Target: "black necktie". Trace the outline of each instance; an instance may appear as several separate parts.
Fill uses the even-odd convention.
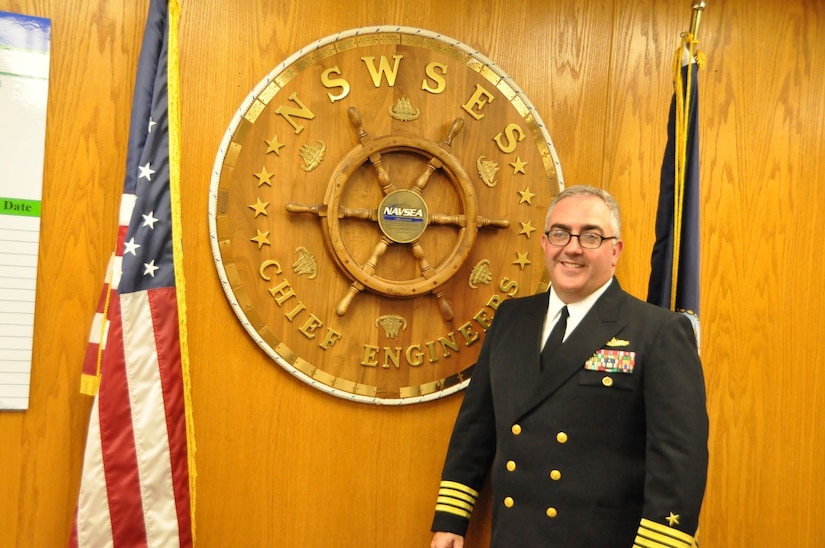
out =
[[[562,344],[567,324],[568,310],[565,305],[561,310],[561,314],[550,334],[544,347],[541,353],[541,364],[543,371],[552,361],[554,356]]]

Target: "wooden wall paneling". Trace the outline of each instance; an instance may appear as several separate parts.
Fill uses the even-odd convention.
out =
[[[821,407],[815,403],[823,396],[822,374],[809,368],[805,357],[816,353],[824,334],[820,275],[824,256],[820,246],[801,244],[797,234],[824,217],[822,187],[809,182],[819,179],[823,166],[823,97],[812,90],[822,88],[822,73],[810,62],[825,50],[814,38],[824,24],[821,6],[815,2],[769,3],[745,12],[743,3],[723,3],[718,17],[706,19],[705,37],[711,56],[705,84],[711,98],[704,101],[703,169],[705,210],[703,267],[704,334],[703,352],[708,379],[712,427],[709,489],[704,516],[705,538],[715,546],[775,544],[819,546],[825,535],[815,516],[825,481],[821,467],[809,467],[812,458],[823,451]],[[750,35],[770,36],[771,47],[763,54],[751,46]],[[758,519],[739,513],[734,508],[760,509]],[[794,513],[791,528],[783,517]],[[783,540],[778,531],[784,528],[787,535]]]
[[[52,26],[49,93],[34,340],[29,411],[0,413],[0,546],[49,546],[63,543],[75,508],[69,501],[76,496],[83,445],[91,400],[78,396],[80,367],[91,321],[109,254],[113,249],[125,157],[124,139],[128,130],[128,115],[137,61],[136,52],[141,37],[147,2],[68,3],[0,1],[0,10],[50,18]]]
[[[600,165],[602,185],[616,197],[622,207],[623,217],[622,235],[626,245],[616,273],[624,288],[640,298],[645,298],[650,270],[650,255],[655,237],[655,220],[661,167],[667,136],[667,117],[673,94],[672,58],[680,42],[680,33],[689,26],[690,10],[673,3],[663,6],[650,2],[644,9],[625,3],[617,3],[610,31],[612,36],[607,73],[607,110],[600,138],[604,140],[603,160]]]
[[[557,148],[567,184],[586,182],[604,186],[623,204],[627,245],[618,273],[625,288],[644,298],[671,84],[670,58],[690,17],[689,3],[497,1],[485,6],[425,1],[411,7],[374,0],[285,4],[254,0],[247,2],[183,2],[181,25],[183,116],[183,220],[198,471],[198,541],[201,546],[226,546],[241,540],[271,546],[425,545],[440,468],[460,396],[398,409],[349,403],[314,390],[286,373],[255,346],[234,316],[218,283],[208,241],[207,196],[216,149],[236,109],[258,81],[288,55],[326,35],[354,27],[392,23],[438,31],[481,50],[520,84],[542,115]],[[818,546],[825,543],[825,527],[819,519],[825,472],[818,459],[825,450],[824,376],[817,351],[825,334],[821,282],[825,259],[818,237],[825,199],[821,178],[825,161],[825,78],[817,63],[825,51],[819,36],[825,28],[823,8],[817,0],[764,1],[728,0],[707,5],[700,36],[709,64],[700,74],[702,178],[702,349],[711,418],[711,468],[701,525],[703,546]],[[113,240],[122,181],[132,88],[148,0],[69,4],[55,0],[0,0],[0,9],[52,18],[53,41],[31,407],[26,413],[0,412],[0,547],[63,545],[74,513],[90,400],[77,392],[86,338]],[[467,541],[479,547],[487,544],[491,500],[486,492]]]

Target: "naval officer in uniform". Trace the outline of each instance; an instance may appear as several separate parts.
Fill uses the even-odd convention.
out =
[[[547,293],[503,301],[487,334],[454,427],[443,470],[433,523],[431,548],[463,548],[465,534],[480,489],[489,471],[493,499],[491,545],[496,548],[570,548],[689,547],[694,545],[706,480],[708,423],[703,375],[692,324],[686,316],[640,301],[622,290],[614,274],[623,247],[619,207],[611,195],[595,187],[573,186],[560,193],[549,206],[541,243],[551,284]]]

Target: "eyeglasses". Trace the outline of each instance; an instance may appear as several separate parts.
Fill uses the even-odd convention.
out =
[[[617,239],[617,236],[606,237],[594,232],[584,232],[580,234],[573,234],[566,230],[562,229],[553,229],[545,232],[548,242],[552,245],[560,247],[566,246],[570,241],[572,237],[577,237],[579,244],[582,248],[591,249],[599,249],[604,240]]]

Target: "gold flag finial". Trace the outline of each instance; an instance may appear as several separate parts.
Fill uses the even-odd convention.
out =
[[[698,40],[698,34],[702,13],[706,5],[704,0],[699,0],[693,2],[692,9],[692,13],[690,27],[690,33],[693,37],[694,40]]]

